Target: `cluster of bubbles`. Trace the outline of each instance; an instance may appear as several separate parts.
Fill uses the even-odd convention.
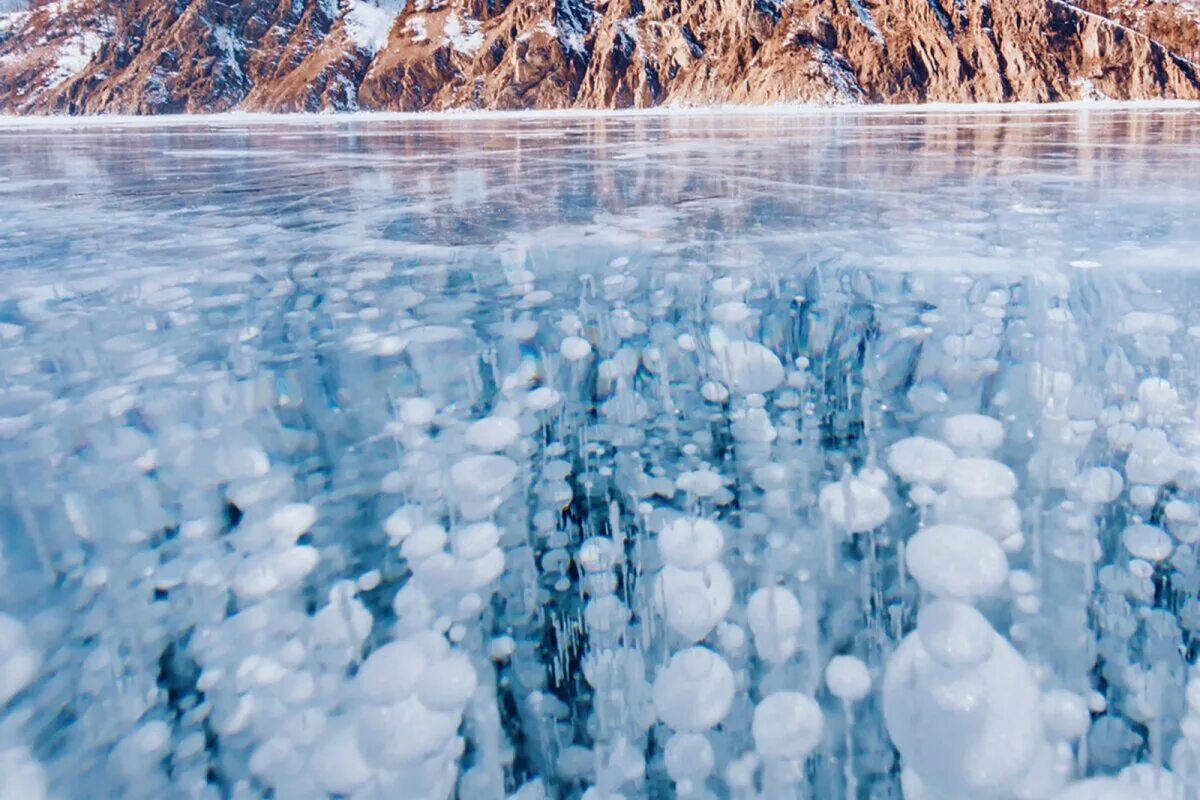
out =
[[[511,247],[477,265],[387,264],[295,272],[274,282],[244,276],[148,278],[118,306],[87,278],[53,288],[6,289],[0,321],[0,797],[371,799],[869,798],[873,800],[1183,800],[1200,797],[1199,571],[1200,397],[1186,309],[1174,310],[1170,294],[1096,270],[1025,277],[705,269],[655,270],[618,256],[587,274],[530,271],[524,250]]]

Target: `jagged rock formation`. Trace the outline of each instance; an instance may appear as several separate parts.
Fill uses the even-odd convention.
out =
[[[1200,67],[1192,60],[1200,46],[1200,17],[1194,4],[1164,0],[1087,0],[1087,8],[1060,0],[408,0],[35,0],[30,8],[0,14],[0,111],[11,113],[128,113],[209,112],[233,109],[281,111],[364,109],[411,110],[458,108],[607,108],[728,103],[818,102],[1043,101],[1096,98],[1200,98]]]

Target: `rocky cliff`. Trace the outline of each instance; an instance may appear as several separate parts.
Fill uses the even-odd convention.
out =
[[[1191,0],[1083,0],[1085,7],[1066,0],[54,0],[34,0],[30,6],[0,13],[0,113],[150,113],[254,110],[606,108],[733,103],[815,102],[1044,101],[1098,98],[1200,98],[1200,14]]]

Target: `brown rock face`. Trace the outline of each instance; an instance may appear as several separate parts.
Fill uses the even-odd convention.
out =
[[[1200,99],[1200,16],[1192,5],[1163,0],[1086,0],[1086,7],[1057,0],[583,0],[55,0],[35,0],[31,8],[0,14],[0,113],[123,113],[210,112],[235,109],[277,111],[568,108],[610,108],[737,103],[814,102],[1049,101],[1102,97]]]

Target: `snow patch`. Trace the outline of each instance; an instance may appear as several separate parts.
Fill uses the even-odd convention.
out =
[[[871,37],[876,40],[882,40],[883,38],[879,29],[870,11],[861,0],[851,0],[851,3],[860,21],[868,31]]]
[[[638,24],[636,17],[630,17],[619,20],[615,23],[619,31],[631,40],[635,47],[640,46]]]
[[[454,50],[465,55],[471,55],[478,51],[483,42],[483,35],[478,21],[470,18],[462,19],[456,12],[451,12],[446,19],[443,30],[443,44],[449,45]]]
[[[57,85],[79,73],[88,65],[99,50],[104,41],[102,36],[96,31],[82,31],[67,38],[59,48],[55,62],[45,79],[45,87],[51,87]]]
[[[411,17],[406,23],[405,30],[410,36],[412,42],[419,43],[428,41],[428,35],[426,21],[425,17],[421,16]]]
[[[1107,95],[1097,88],[1089,78],[1076,78],[1071,81],[1071,85],[1079,89],[1080,99],[1086,101],[1100,101],[1109,99]]]
[[[14,10],[5,11],[0,11],[0,35],[8,34],[24,26],[30,15],[28,11]]]
[[[585,54],[585,42],[583,33],[572,29],[568,29],[560,32],[559,39],[565,49],[570,52],[578,54]]]
[[[244,43],[232,32],[228,26],[218,25],[213,28],[215,41],[223,62],[236,74],[240,77],[245,77],[237,56],[244,50]]]
[[[554,24],[558,32],[558,38],[565,51],[581,56],[585,54],[584,46],[586,34],[590,30],[595,19],[595,14],[591,5],[577,0],[565,0],[555,5]]]
[[[347,32],[358,48],[373,55],[385,47],[392,27],[396,18],[405,5],[405,0],[349,0],[344,19]]]
[[[832,104],[845,103],[857,103],[863,100],[863,92],[855,74],[849,64],[825,48],[817,46],[815,53],[820,71],[830,85],[830,94],[824,102]]]

